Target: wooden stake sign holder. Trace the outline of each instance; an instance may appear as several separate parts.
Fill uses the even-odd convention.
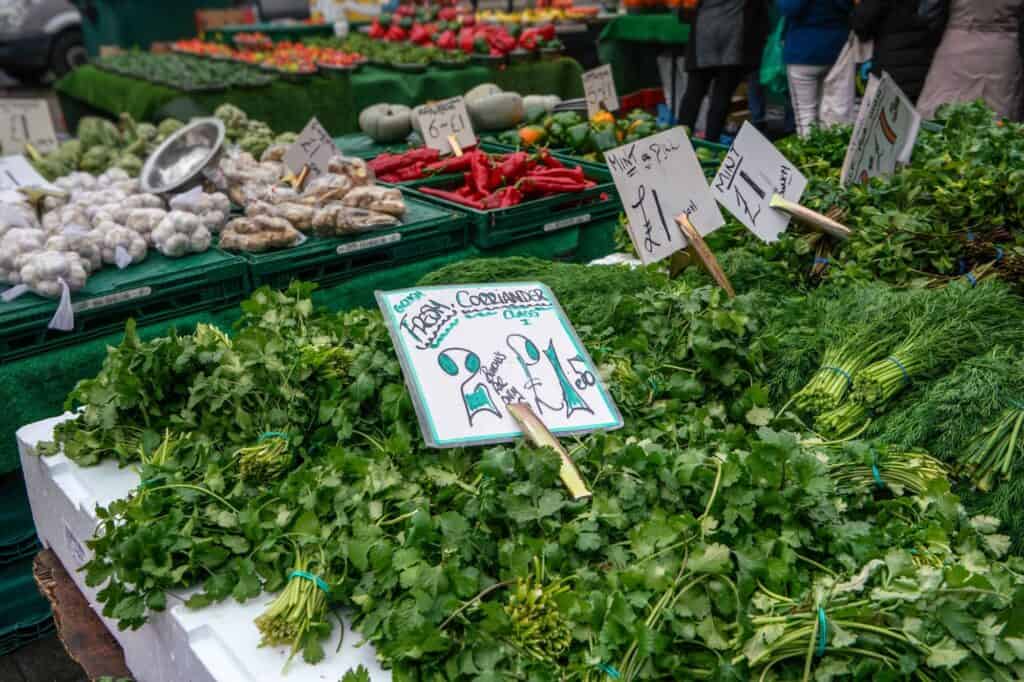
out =
[[[548,429],[528,404],[524,403],[508,404],[508,411],[517,421],[528,440],[538,447],[550,447],[558,453],[561,459],[560,477],[573,500],[584,500],[592,498],[592,494],[587,487],[571,458],[559,441]]]
[[[463,156],[463,151],[457,140],[456,135],[452,134],[447,137],[447,139],[452,151],[455,156],[459,157]]]
[[[699,232],[692,224],[685,214],[680,214],[675,219],[682,233],[689,245],[688,251],[691,258],[695,257],[705,268],[730,298],[735,298],[736,294],[728,278],[725,274],[713,253]]]
[[[851,234],[851,230],[845,226],[823,214],[817,212],[802,205],[788,200],[777,194],[773,194],[769,204],[772,208],[785,212],[797,221],[806,226],[840,240],[848,240]]]

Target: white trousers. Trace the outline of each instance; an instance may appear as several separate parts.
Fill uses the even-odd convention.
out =
[[[807,136],[812,128],[820,122],[820,110],[823,91],[823,82],[832,66],[826,65],[787,65],[787,74],[790,92],[798,134],[802,137]]]

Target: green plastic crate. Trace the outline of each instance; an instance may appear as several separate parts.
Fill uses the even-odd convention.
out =
[[[334,139],[334,143],[342,154],[368,160],[374,158],[383,153],[396,153],[405,151],[423,145],[419,136],[415,131],[404,141],[389,143],[376,142],[363,133],[351,133]]]
[[[0,613],[0,655],[3,655],[40,637],[53,629],[50,604],[39,592],[33,574],[33,555],[0,568],[0,604],[4,605]]]
[[[572,165],[580,165],[588,178],[597,182],[596,186],[578,193],[560,195],[528,201],[515,207],[482,211],[451,201],[420,192],[420,188],[426,186],[447,189],[454,188],[462,180],[451,176],[419,181],[409,190],[438,205],[467,212],[472,223],[474,245],[483,248],[492,248],[518,240],[588,223],[617,213],[622,207],[607,167],[581,163],[577,160],[555,155],[559,159]]]
[[[29,293],[9,303],[0,304],[0,362],[33,355],[58,347],[75,344],[85,339],[107,334],[120,328],[128,318],[135,318],[141,325],[186,314],[224,307],[240,300],[249,292],[246,262],[240,257],[212,249],[204,253],[172,260],[152,251],[143,263],[121,270],[109,265],[89,279],[85,288],[71,297],[75,311],[75,329],[69,333],[47,329],[58,303]]]
[[[7,473],[0,476],[0,567],[33,555],[39,550],[39,545],[24,482],[20,470]]]
[[[399,264],[425,259],[464,248],[469,243],[469,218],[463,211],[436,207],[430,203],[412,198],[406,193],[407,212],[400,227],[339,238],[310,238],[301,245],[289,249],[259,254],[246,254],[254,287],[266,285],[284,290],[292,280],[313,281],[325,286],[343,281],[365,272],[385,269]]]

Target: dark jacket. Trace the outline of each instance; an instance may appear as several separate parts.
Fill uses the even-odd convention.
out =
[[[851,0],[777,0],[777,7],[787,21],[783,58],[786,64],[813,65],[830,65],[834,63],[849,35],[849,15],[853,4]]]
[[[874,40],[873,73],[879,76],[884,71],[890,75],[912,102],[916,102],[921,92],[936,50],[941,40],[948,15],[948,1],[942,0],[942,12],[931,23],[918,14],[919,0],[862,0],[854,9],[852,16],[852,27],[861,40]]]
[[[701,0],[691,24],[690,38],[687,46],[686,61],[687,70],[727,67],[741,67],[752,69],[759,66],[768,31],[768,0]]]

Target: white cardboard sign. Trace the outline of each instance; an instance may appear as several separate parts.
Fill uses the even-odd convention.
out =
[[[909,162],[921,123],[921,117],[912,104],[889,75],[884,72],[880,79],[872,75],[865,92],[842,168],[841,184],[846,187],[851,183],[865,183],[872,177],[892,174],[898,163]]]
[[[339,153],[333,139],[314,116],[300,133],[296,140],[287,150],[284,157],[285,163],[292,173],[298,175],[304,167],[309,166],[309,179],[314,178],[327,172],[328,161]]]
[[[620,428],[623,421],[596,368],[551,291],[542,282],[423,287],[376,293],[416,408],[423,435],[428,446],[444,448],[508,441],[523,436],[520,428],[505,406],[525,401],[554,435]]]
[[[745,122],[726,155],[711,185],[712,193],[721,204],[752,232],[765,242],[775,242],[788,225],[790,216],[769,206],[773,194],[778,194],[791,201],[798,202],[807,184],[806,178],[749,122]]]
[[[589,118],[602,110],[610,112],[617,111],[620,107],[611,67],[610,65],[606,64],[583,73],[582,79]]]
[[[686,247],[687,243],[674,218],[684,212],[702,237],[724,225],[724,219],[709,188],[698,158],[682,127],[676,127],[643,139],[605,152],[605,158],[629,219],[628,230],[636,250],[645,265],[659,261]]]
[[[458,96],[446,100],[417,107],[413,114],[417,116],[420,129],[425,145],[444,154],[453,153],[448,137],[454,135],[457,143],[462,149],[474,146],[477,142],[463,97]]]
[[[24,156],[20,155],[0,156],[0,195],[13,196],[9,194],[21,188],[44,189],[55,193],[64,194],[63,190],[48,182],[35,170]]]
[[[25,151],[25,145],[31,143],[40,153],[49,153],[57,148],[57,139],[47,101],[40,99],[0,99],[0,151],[9,154],[19,154]]]

